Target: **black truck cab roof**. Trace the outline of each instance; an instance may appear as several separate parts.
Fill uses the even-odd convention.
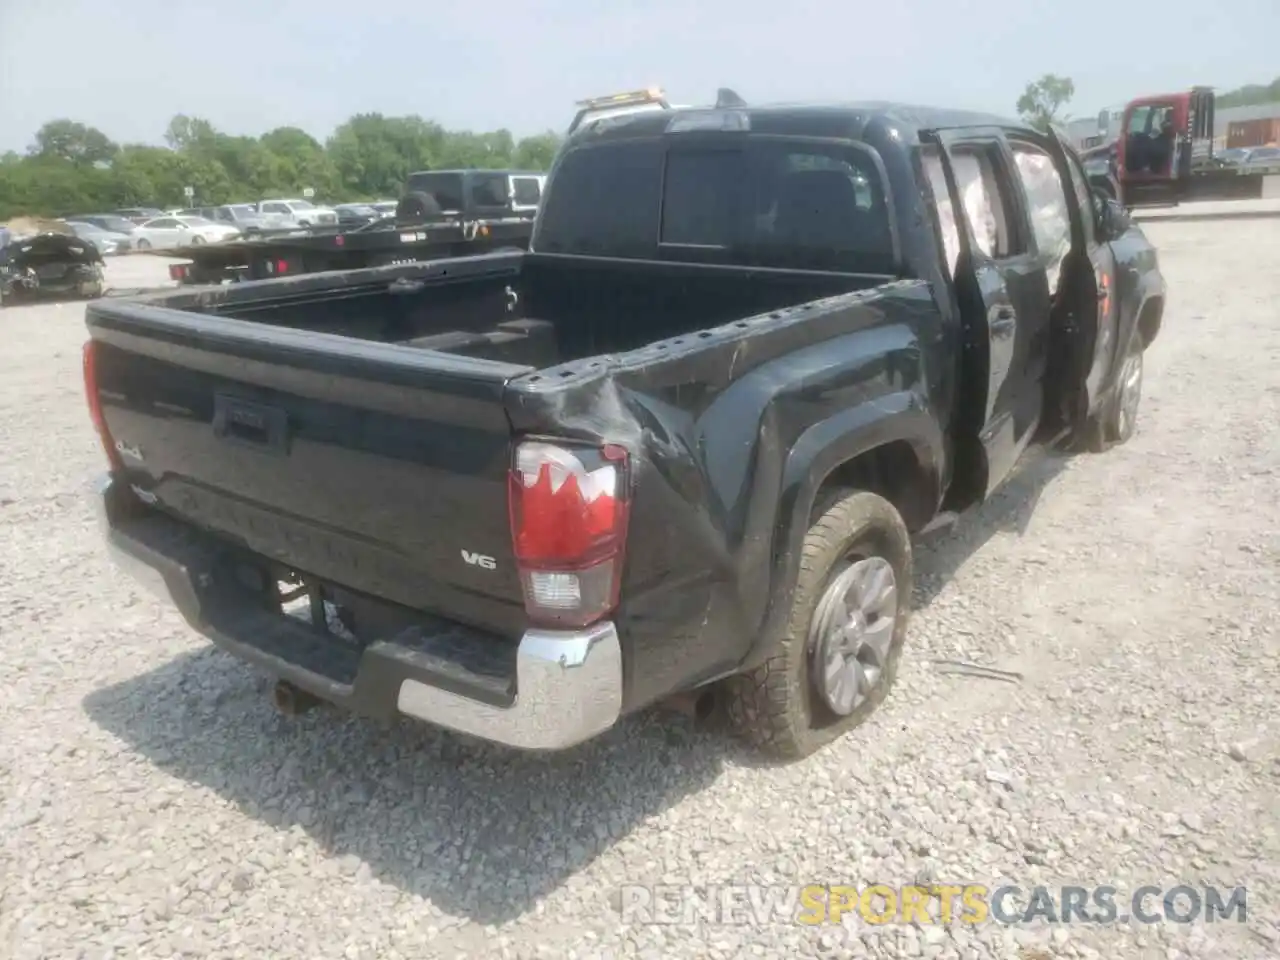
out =
[[[579,127],[567,137],[549,178],[543,216],[535,229],[531,250],[537,253],[600,253],[604,256],[922,277],[932,277],[937,255],[919,184],[917,152],[932,131],[954,128],[994,127],[1039,136],[1023,123],[994,115],[883,102],[828,104],[795,104],[717,108],[674,108],[604,117]],[[698,184],[725,178],[735,181],[755,196],[739,198],[737,213],[709,206],[722,202],[726,191],[700,189]],[[788,218],[781,206],[789,207],[792,231],[767,222],[771,216]]]

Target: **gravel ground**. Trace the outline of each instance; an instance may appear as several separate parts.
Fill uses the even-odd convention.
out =
[[[896,694],[867,725],[811,760],[770,768],[725,738],[664,714],[641,718],[582,748],[550,759],[515,755],[407,723],[387,729],[324,709],[292,721],[272,713],[264,680],[189,633],[173,611],[141,593],[107,565],[84,488],[102,461],[84,411],[79,368],[81,308],[71,304],[0,312],[0,666],[10,685],[0,700],[0,956],[408,957],[503,956],[1052,958],[1280,957],[1280,577],[1280,448],[1271,432],[1280,412],[1278,235],[1274,222],[1150,224],[1172,287],[1164,332],[1151,353],[1139,435],[1108,455],[1034,460],[998,498],[918,555],[921,585],[908,655]],[[929,879],[942,883],[1114,884],[1124,897],[1141,883],[1248,886],[1248,923],[1009,927],[799,926],[791,923],[670,925],[622,922],[622,884],[903,884]],[[930,660],[963,655],[1025,672],[1020,685],[939,674]]]

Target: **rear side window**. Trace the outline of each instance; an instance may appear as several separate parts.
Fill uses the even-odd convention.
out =
[[[934,147],[922,149],[922,166],[930,184],[949,269],[953,276],[960,254],[960,234],[966,221],[970,227],[977,254],[995,259],[1007,258],[1020,252],[1008,215],[994,148],[983,144],[956,145],[951,151],[951,163],[959,191],[963,216],[957,217],[951,201],[940,156]]]
[[[527,177],[513,178],[512,184],[514,201],[517,205],[526,206],[532,206],[537,205],[540,199],[540,186],[537,178]]]
[[[891,273],[895,265],[884,189],[871,155],[853,147],[760,139],[722,143],[634,142],[580,149],[564,157],[545,202],[536,245],[539,250],[620,256],[671,257],[750,266]]]

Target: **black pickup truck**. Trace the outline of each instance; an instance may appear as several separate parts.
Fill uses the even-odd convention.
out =
[[[562,749],[606,731],[623,715],[666,700],[716,705],[757,745],[780,756],[804,756],[864,719],[889,692],[905,639],[912,580],[912,535],[985,500],[1029,447],[1051,442],[1101,450],[1134,432],[1145,351],[1160,328],[1166,290],[1153,248],[1119,208],[1090,193],[1080,161],[1060,139],[993,116],[891,105],[661,109],[589,124],[568,137],[551,171],[529,251],[316,275],[91,303],[83,365],[90,411],[111,466],[101,488],[101,515],[113,554],[174,603],[194,629],[276,679],[277,705],[293,711],[322,699],[380,719],[405,715],[523,749]]]

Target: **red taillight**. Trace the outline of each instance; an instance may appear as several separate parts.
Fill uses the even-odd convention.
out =
[[[585,626],[607,615],[618,603],[630,505],[627,451],[609,444],[600,449],[562,445],[540,440],[518,444],[510,477],[509,508],[514,551],[523,587],[527,614],[535,622],[558,626]]]
[[[276,263],[276,273],[281,274],[287,272],[288,268],[288,262],[284,260],[278,260]]]
[[[186,278],[188,274],[188,267],[184,264],[171,264],[169,267],[169,275],[172,280],[180,281]]]
[[[94,340],[85,342],[82,353],[84,387],[91,420],[95,429],[98,434],[109,463],[113,470],[118,470],[123,466],[106,423],[100,397],[97,373],[97,345]]]

